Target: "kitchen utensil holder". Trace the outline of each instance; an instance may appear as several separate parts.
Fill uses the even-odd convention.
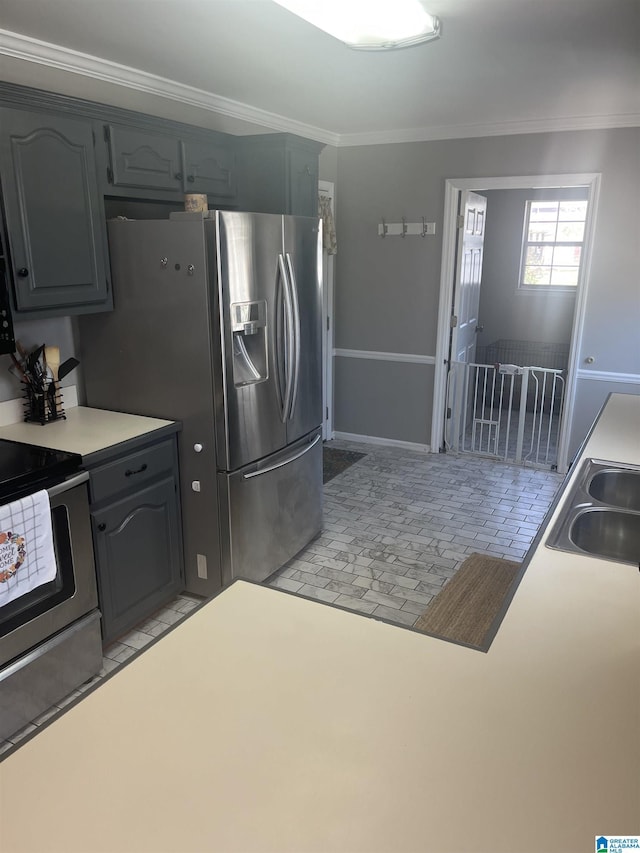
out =
[[[37,388],[30,384],[25,385],[24,404],[25,411],[24,418],[25,422],[38,423],[42,425],[58,420],[66,418],[62,404],[62,396],[60,386],[57,381],[51,381],[41,388]]]

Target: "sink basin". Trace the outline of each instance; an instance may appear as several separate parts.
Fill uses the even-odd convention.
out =
[[[640,517],[633,513],[594,507],[580,512],[574,519],[569,532],[569,538],[578,548],[591,554],[623,562],[640,563]]]
[[[608,505],[640,512],[640,472],[634,470],[607,469],[596,472],[587,486],[588,493],[597,501]]]
[[[587,459],[583,463],[571,489],[566,496],[563,507],[550,533],[546,543],[550,548],[593,556],[614,561],[640,565],[640,467],[592,459]]]

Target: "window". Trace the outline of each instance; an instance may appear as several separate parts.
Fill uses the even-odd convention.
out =
[[[577,286],[582,255],[587,207],[587,200],[531,200],[526,202],[524,235],[519,287],[546,287],[569,288]]]

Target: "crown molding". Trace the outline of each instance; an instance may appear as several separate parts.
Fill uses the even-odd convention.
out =
[[[50,67],[168,99],[276,131],[291,133],[338,147],[346,147],[492,136],[565,131],[607,129],[640,126],[640,114],[617,114],[598,116],[575,116],[502,122],[466,124],[358,133],[338,133],[307,124],[147,72],[0,28],[0,55]]]
[[[339,147],[346,147],[398,143],[433,141],[453,139],[554,132],[608,129],[640,126],[640,114],[631,113],[596,116],[574,116],[501,122],[452,125],[400,130],[340,134]]]
[[[57,45],[5,30],[0,29],[0,55],[51,67],[172,100],[214,113],[220,114],[281,132],[288,132],[334,146],[340,144],[338,134],[193,87],[137,69]]]

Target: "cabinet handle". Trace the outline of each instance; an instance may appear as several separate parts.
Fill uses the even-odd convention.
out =
[[[23,268],[18,269],[17,273],[19,277],[24,278],[28,277],[29,274],[28,269],[23,267]]]
[[[192,183],[196,180],[195,179],[194,175],[188,175],[187,177],[187,181],[191,183]]]
[[[145,462],[140,468],[133,470],[128,468],[125,472],[125,476],[128,477],[143,472],[147,469],[147,465]]]
[[[104,532],[106,529],[106,523],[101,523],[99,524],[98,525],[98,529],[100,532]]]
[[[181,172],[177,172],[174,176],[176,180],[180,180],[181,181],[183,177],[183,175]]]

